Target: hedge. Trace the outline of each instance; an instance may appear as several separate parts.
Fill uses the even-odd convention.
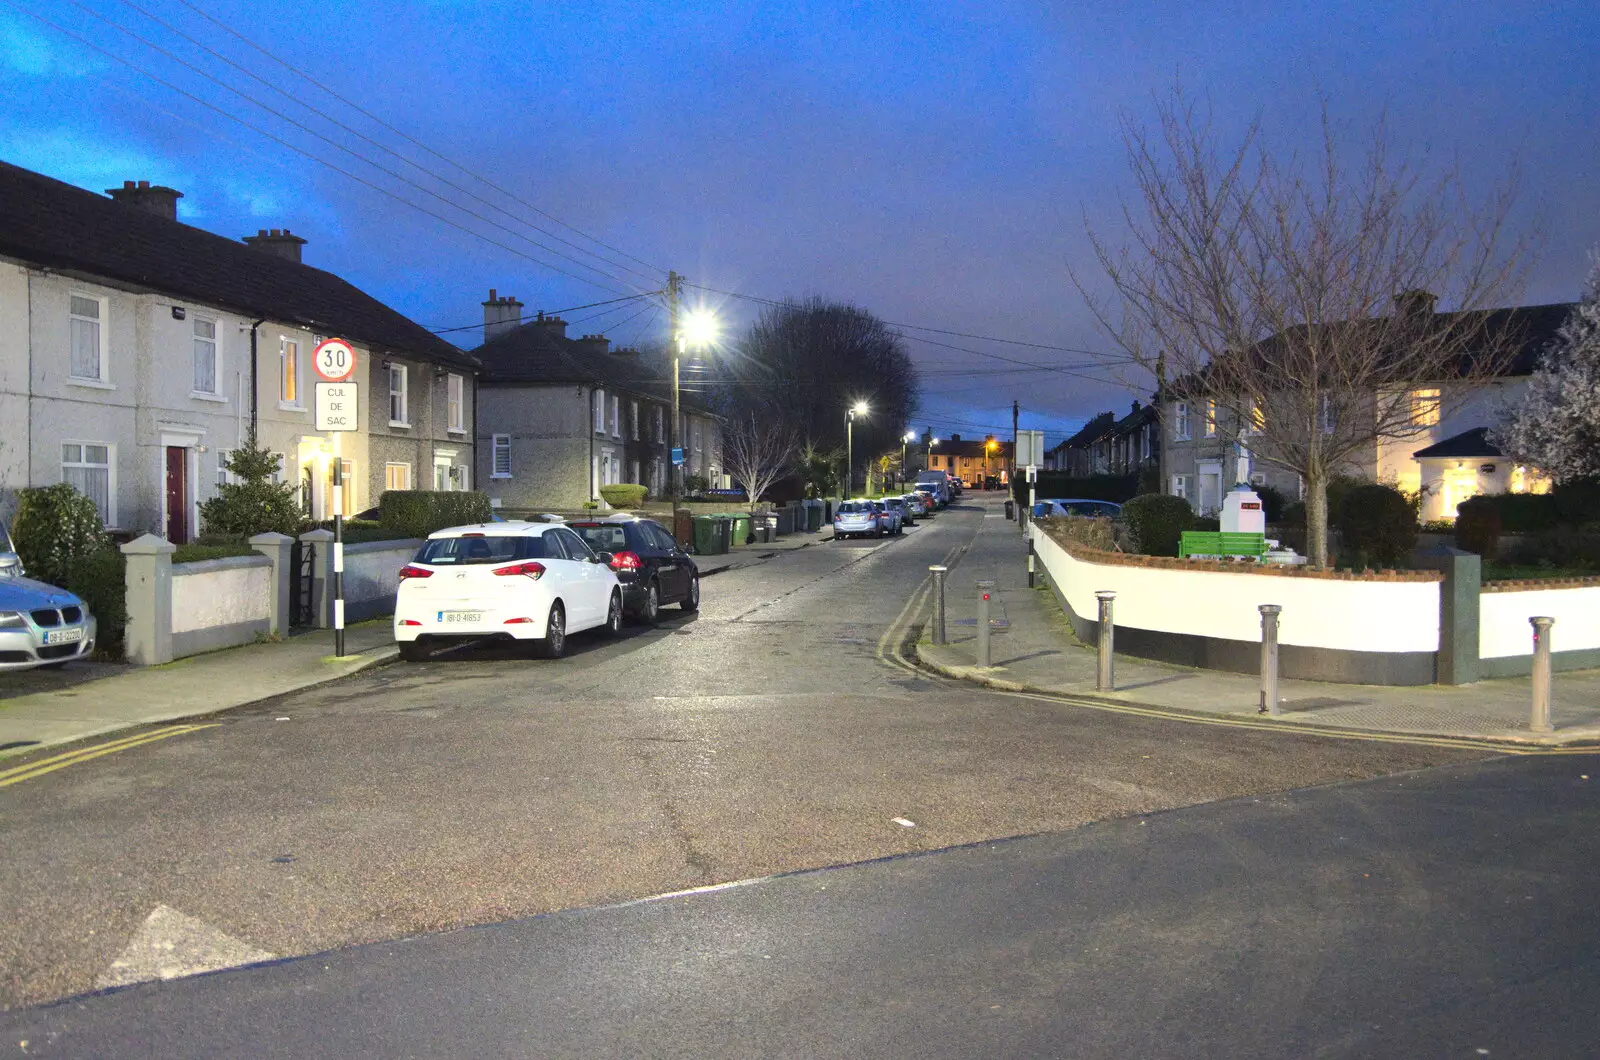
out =
[[[1149,555],[1177,556],[1183,530],[1197,529],[1198,519],[1187,500],[1171,495],[1152,493],[1133,497],[1122,506],[1122,518],[1127,523],[1139,552]]]
[[[11,525],[11,537],[29,577],[65,588],[69,573],[78,561],[106,547],[108,543],[95,503],[65,483],[44,487],[23,488],[17,492],[17,509]]]
[[[615,509],[633,509],[642,504],[648,492],[648,488],[643,485],[626,483],[601,486],[599,491],[602,498]]]
[[[379,523],[384,529],[397,532],[405,538],[424,538],[433,532],[447,527],[487,522],[493,517],[488,495],[478,491],[430,491],[388,490],[381,494]]]
[[[1038,471],[1034,488],[1034,496],[1038,499],[1079,499],[1102,500],[1120,503],[1126,502],[1140,492],[1140,476],[1136,473],[1121,475],[1095,475],[1087,477],[1075,477],[1065,472],[1051,471]],[[1029,485],[1025,480],[1025,476],[1020,470],[1012,486],[1013,497],[1019,505],[1026,505],[1029,495]]]
[[[1457,548],[1477,554],[1487,560],[1493,560],[1497,554],[1499,541],[1503,527],[1499,508],[1493,505],[1473,505],[1464,502],[1458,509],[1458,514],[1454,527],[1454,535]]]
[[[1379,483],[1365,483],[1342,492],[1332,520],[1340,535],[1341,548],[1352,554],[1348,565],[1364,566],[1374,563],[1384,568],[1398,567],[1415,549],[1418,532],[1416,505],[1411,498],[1394,487]]]
[[[125,558],[117,547],[109,546],[75,559],[62,587],[82,598],[97,622],[97,653],[110,658],[122,658],[126,620],[126,587]]]

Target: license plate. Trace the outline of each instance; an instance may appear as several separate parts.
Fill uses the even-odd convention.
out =
[[[461,610],[439,611],[437,619],[440,624],[467,623],[478,623],[482,621],[484,612],[480,611]]]
[[[44,643],[48,645],[53,645],[80,642],[84,637],[84,630],[80,628],[49,631],[45,633]]]

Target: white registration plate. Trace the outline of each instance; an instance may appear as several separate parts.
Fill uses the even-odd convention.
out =
[[[438,612],[437,621],[441,624],[461,624],[478,623],[482,621],[484,613],[480,610],[451,610]]]
[[[78,642],[84,639],[84,630],[80,628],[71,628],[58,630],[46,631],[44,641],[45,645],[54,645]]]

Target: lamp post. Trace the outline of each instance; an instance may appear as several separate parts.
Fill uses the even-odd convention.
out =
[[[674,498],[682,494],[683,470],[687,465],[687,455],[682,434],[680,363],[684,354],[691,348],[709,347],[716,341],[718,325],[714,314],[705,309],[693,309],[679,317],[679,288],[683,278],[674,271],[669,273],[668,291],[669,325],[673,346],[672,391],[673,395],[672,422],[669,434],[669,461],[672,449],[683,453],[683,463],[674,463],[670,470],[671,491]]]
[[[908,443],[916,437],[914,431],[909,431],[902,437],[902,459],[900,467],[900,485],[902,490],[906,482],[905,475],[906,471],[907,449]]]
[[[869,410],[865,401],[858,401],[848,409],[846,414],[847,434],[847,459],[846,463],[844,496],[848,500],[853,488],[853,420],[858,415],[864,416]]]
[[[926,464],[928,470],[932,470],[931,458],[933,448],[938,444],[939,440],[937,437],[930,434],[927,450],[927,454]]]

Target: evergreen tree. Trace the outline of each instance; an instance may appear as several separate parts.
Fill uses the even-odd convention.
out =
[[[1525,398],[1491,434],[1492,441],[1513,460],[1542,470],[1558,482],[1600,477],[1600,261],[1590,275],[1583,297],[1560,328],[1531,377]]]
[[[205,534],[237,538],[244,538],[269,531],[293,535],[298,533],[307,520],[300,506],[299,491],[293,483],[273,481],[279,471],[281,458],[258,444],[253,435],[242,446],[233,450],[224,465],[237,481],[219,486],[217,496],[203,503],[200,508]]]

